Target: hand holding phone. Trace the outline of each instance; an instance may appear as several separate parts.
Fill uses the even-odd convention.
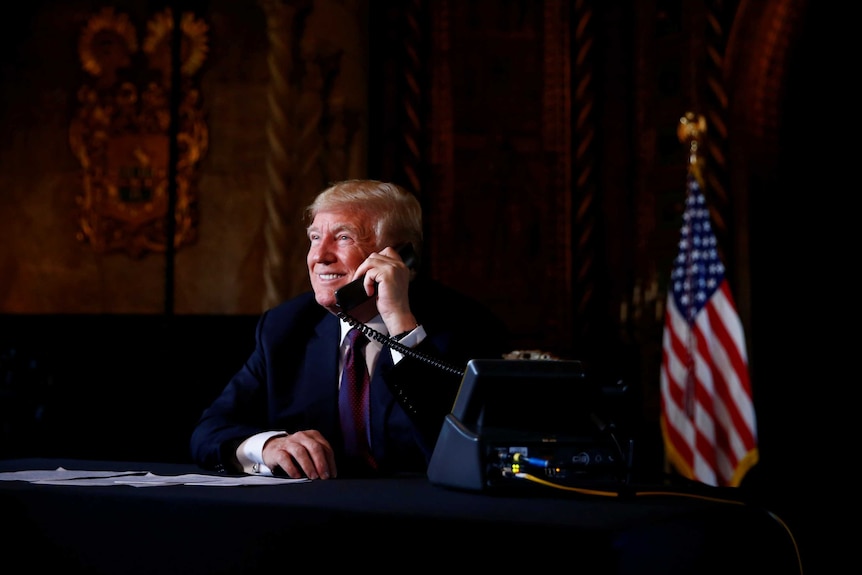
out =
[[[353,281],[339,289],[335,291],[336,305],[344,311],[348,311],[358,306],[372,297],[366,293],[364,285],[364,276]],[[398,248],[397,252],[407,267],[412,269],[416,262],[416,255],[411,243],[407,243]]]

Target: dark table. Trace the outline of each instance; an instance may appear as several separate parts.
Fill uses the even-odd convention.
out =
[[[373,572],[409,573],[439,569],[460,573],[505,569],[509,571],[635,574],[707,574],[739,571],[797,574],[801,572],[792,536],[771,513],[754,505],[729,498],[724,490],[685,494],[632,486],[632,492],[602,496],[566,492],[541,486],[493,492],[468,492],[432,485],[423,474],[387,478],[330,480],[271,486],[163,486],[159,487],[38,485],[22,481],[0,481],[0,507],[5,528],[0,549],[4,558],[18,558],[17,564],[46,572],[102,574],[291,573],[326,570],[346,565]],[[49,459],[0,459],[0,472],[56,468],[123,471],[138,470],[167,475],[202,472],[194,465]]]

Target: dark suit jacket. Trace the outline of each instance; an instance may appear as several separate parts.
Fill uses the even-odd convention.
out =
[[[256,344],[251,356],[202,415],[191,436],[190,447],[194,461],[203,468],[232,472],[240,472],[234,451],[241,441],[261,431],[318,429],[334,448],[340,477],[354,473],[344,456],[338,413],[338,374],[340,331],[338,318],[317,304],[310,291],[261,314],[256,330]],[[375,457],[382,473],[426,470],[445,415],[450,411],[461,380],[461,375],[407,356],[394,366],[388,348],[384,347],[371,383],[372,442]],[[462,371],[471,358],[499,358],[509,350],[508,328],[482,305],[438,283],[418,277],[410,285],[411,308],[428,335],[415,350]]]

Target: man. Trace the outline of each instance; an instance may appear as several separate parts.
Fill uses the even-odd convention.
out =
[[[306,210],[309,245],[307,264],[312,290],[264,312],[257,323],[254,349],[251,356],[202,415],[191,437],[191,454],[200,467],[231,473],[281,474],[294,478],[326,479],[343,476],[425,471],[444,419],[453,404],[466,362],[474,358],[501,358],[508,349],[508,333],[504,324],[478,303],[408,268],[396,249],[410,243],[418,258],[422,251],[422,210],[416,197],[397,185],[373,180],[347,180],[324,190]],[[346,354],[350,351],[347,335],[359,323],[396,339],[400,351],[373,339],[360,345],[370,379],[357,433],[338,401],[349,385],[340,383]],[[335,292],[357,278],[361,280],[369,299],[346,313],[339,305]]]

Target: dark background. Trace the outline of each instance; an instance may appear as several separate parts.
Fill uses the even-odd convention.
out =
[[[851,347],[855,301],[842,288],[853,284],[849,237],[856,178],[851,18],[831,5],[811,1],[427,2],[330,3],[360,7],[369,74],[349,90],[367,90],[364,175],[397,181],[417,191],[427,211],[424,270],[486,302],[513,328],[518,349],[537,349],[588,362],[596,378],[627,383],[646,476],[653,478],[663,467],[657,424],[662,302],[681,221],[687,151],[675,135],[679,119],[689,109],[707,116],[709,138],[702,155],[708,176],[706,191],[734,296],[746,331],[761,458],[739,489],[782,517],[799,541],[806,573],[829,573],[850,539],[837,524],[852,456],[854,384],[857,378]],[[104,4],[125,10],[140,22],[166,4],[143,2],[25,2],[16,16],[3,18],[0,48],[4,141],[0,148],[0,274],[1,455],[50,455],[149,460],[187,460],[187,434],[196,417],[251,349],[254,320],[268,296],[287,297],[303,286],[303,263],[287,281],[270,288],[272,251],[264,231],[271,211],[255,188],[278,189],[271,179],[266,97],[272,70],[265,65],[273,50],[267,2],[174,2],[210,24],[208,59],[199,80],[211,127],[209,155],[201,162],[201,229],[197,244],[139,259],[120,254],[95,254],[74,238],[74,192],[81,184],[67,141],[75,93],[82,80],[74,44],[81,26]],[[336,21],[296,30],[296,36],[320,40]],[[291,196],[299,178],[289,168],[280,171]],[[273,4],[321,11],[323,2]],[[290,241],[295,222],[285,235],[285,251],[305,252]]]

